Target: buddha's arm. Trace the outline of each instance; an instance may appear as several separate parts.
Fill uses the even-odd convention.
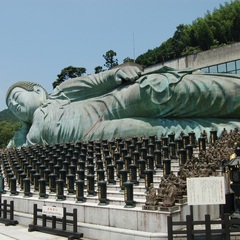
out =
[[[91,75],[72,79],[66,81],[61,84],[55,88],[54,92],[50,96],[51,99],[57,99],[66,98],[71,101],[77,101],[100,96],[110,92],[115,89],[119,87],[122,83],[127,81],[132,82],[138,79],[141,73],[137,67],[128,66],[126,67],[118,68],[96,74]]]

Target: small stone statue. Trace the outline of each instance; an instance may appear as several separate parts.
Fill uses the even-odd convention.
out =
[[[158,202],[156,198],[156,190],[153,185],[153,183],[151,183],[150,186],[149,190],[146,196],[146,201],[145,205],[150,205],[154,206],[158,204]]]

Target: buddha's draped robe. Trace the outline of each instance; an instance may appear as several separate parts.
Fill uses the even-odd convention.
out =
[[[165,67],[147,74],[143,74],[136,82],[130,83],[123,80],[124,84],[115,79],[118,69],[114,69],[103,73],[68,80],[59,85],[50,96],[46,104],[45,104],[35,112],[32,125],[27,136],[27,144],[58,143],[82,140],[137,136],[154,134],[158,135],[162,134],[166,134],[173,131],[178,134],[182,131],[195,131],[198,136],[203,129],[210,130],[213,128],[221,132],[224,128],[228,129],[240,126],[240,76],[228,74],[206,74],[189,70],[179,71]]]

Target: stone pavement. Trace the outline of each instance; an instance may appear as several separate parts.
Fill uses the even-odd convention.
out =
[[[5,226],[5,224],[0,223],[0,240],[44,240],[65,240],[68,238],[55,235],[44,233],[38,231],[28,232],[28,228],[29,227],[18,224],[14,226]],[[81,240],[91,240],[91,239],[83,237]]]

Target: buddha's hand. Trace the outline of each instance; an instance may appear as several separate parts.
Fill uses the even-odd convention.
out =
[[[135,82],[141,75],[141,71],[138,67],[132,66],[127,66],[119,68],[115,74],[115,78],[117,82],[122,83],[131,82]]]

